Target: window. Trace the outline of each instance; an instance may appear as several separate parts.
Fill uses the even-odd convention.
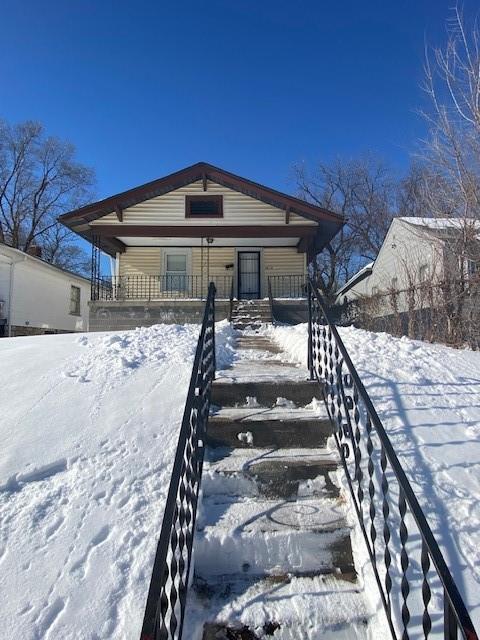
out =
[[[373,286],[375,287],[372,287],[372,296],[374,296],[378,295],[379,291],[378,287],[377,286]]]
[[[75,286],[71,285],[70,302],[70,315],[80,315],[80,309],[81,291],[80,287]]]
[[[419,266],[419,281],[422,283],[426,282],[429,274],[428,265],[424,264]]]
[[[223,217],[223,196],[219,195],[207,196],[188,196],[187,194],[185,202],[185,217],[190,218],[201,218],[205,217],[209,218],[214,217]]]
[[[467,263],[466,267],[467,277],[470,279],[474,278],[477,274],[479,270],[479,265],[476,261],[471,259],[467,259]]]
[[[187,254],[178,252],[168,252],[165,256],[165,291],[187,291]]]
[[[397,277],[393,277],[391,280],[391,288],[394,292],[395,291],[398,289],[398,279]]]
[[[187,259],[185,254],[167,254],[167,260],[166,269],[167,273],[172,272],[181,272],[186,273],[186,265]]]

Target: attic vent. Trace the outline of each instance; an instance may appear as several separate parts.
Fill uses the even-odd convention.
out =
[[[185,217],[223,217],[223,196],[219,195],[213,196],[186,196],[185,207]]]

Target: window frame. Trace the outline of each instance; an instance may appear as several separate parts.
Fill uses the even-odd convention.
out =
[[[81,316],[81,287],[74,285],[70,285],[70,292],[69,311],[69,315],[77,316]],[[78,298],[77,295],[73,296],[74,292],[78,292]]]
[[[427,263],[423,263],[419,265],[418,274],[418,279],[420,284],[423,284],[428,282],[430,275],[430,271],[429,266]]]
[[[185,195],[185,218],[193,219],[218,218],[223,218],[223,195]],[[193,202],[201,200],[210,200],[217,203],[217,209],[218,213],[212,214],[197,214],[191,212]]]

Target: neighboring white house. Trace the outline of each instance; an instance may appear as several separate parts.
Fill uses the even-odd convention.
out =
[[[87,279],[52,265],[39,258],[0,243],[0,336],[12,336],[81,331],[88,331],[88,302],[90,298],[90,283]]]
[[[466,281],[470,278],[478,278],[480,271],[478,238],[480,234],[479,223],[474,221],[463,221],[456,219],[449,219],[406,217],[400,217],[393,220],[375,262],[365,267],[348,281],[338,292],[337,299],[339,303],[360,299],[397,293],[396,303],[398,311],[407,311],[409,303],[407,292],[415,288],[419,290],[426,284],[440,285],[447,277],[451,280],[462,278]],[[388,304],[384,305],[379,304],[375,315],[382,315],[388,308]],[[472,250],[470,242],[464,238],[466,232],[473,237],[476,247]],[[422,307],[427,305],[429,300],[422,300]],[[468,244],[471,250],[464,252]]]

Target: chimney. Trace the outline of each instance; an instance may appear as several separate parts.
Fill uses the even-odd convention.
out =
[[[30,245],[27,250],[26,253],[31,256],[38,258],[42,258],[42,249],[40,246],[34,245]]]

